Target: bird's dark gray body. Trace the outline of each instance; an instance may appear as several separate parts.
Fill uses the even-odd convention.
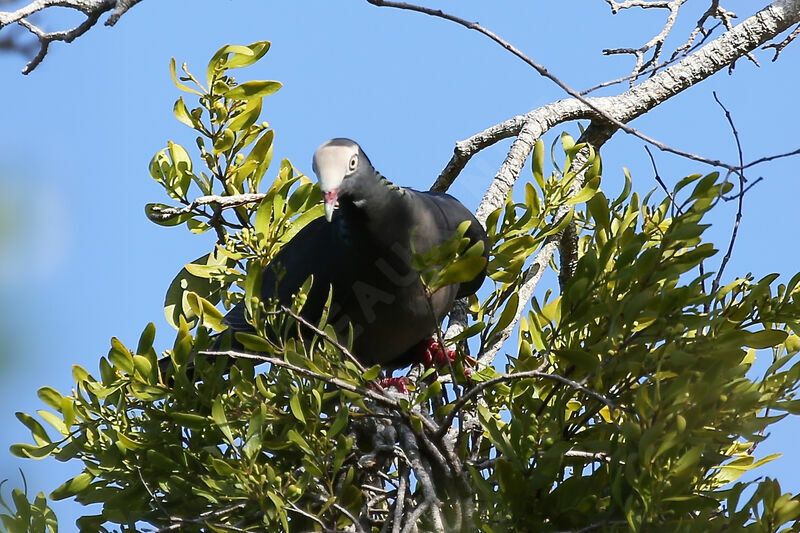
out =
[[[354,330],[353,353],[364,363],[396,367],[411,363],[413,348],[431,335],[457,298],[475,293],[485,277],[484,271],[470,282],[444,287],[434,293],[429,307],[417,272],[411,268],[411,241],[417,252],[422,253],[441,244],[453,235],[461,222],[469,220],[471,224],[465,236],[473,242],[484,241],[484,254],[488,254],[488,243],[485,231],[470,211],[450,195],[434,192],[421,192],[396,186],[376,172],[356,143],[345,139],[335,139],[322,146],[315,156],[315,165],[324,193],[334,196],[329,201],[338,202],[338,209],[330,212],[330,222],[323,217],[313,220],[283,247],[262,274],[262,299],[277,297],[281,303],[288,304],[301,285],[313,274],[314,282],[302,312],[304,318],[314,323],[320,319],[331,287],[332,297],[329,319],[341,339],[346,337],[349,322]],[[334,184],[335,188],[326,183],[318,154],[327,146],[340,146],[354,150],[357,167]],[[227,314],[226,321],[234,331],[252,329],[246,320],[244,306],[240,303]],[[284,274],[276,288],[276,264],[282,265]]]

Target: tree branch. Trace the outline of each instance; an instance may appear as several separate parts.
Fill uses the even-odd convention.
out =
[[[626,125],[630,121],[713,74],[800,21],[800,0],[778,0],[675,64],[617,96],[594,98],[583,97],[509,44],[510,50],[574,97],[544,106],[496,125],[456,145],[453,156],[432,187],[435,190],[446,190],[475,153],[503,139],[517,136],[516,140],[479,208],[479,220],[485,221],[485,217],[501,204],[517,177],[522,165],[532,149],[533,142],[557,124],[578,119],[606,120],[616,127],[662,150],[693,160],[735,172],[739,170],[736,166],[672,148],[649,137]],[[413,10],[448,19],[485,34],[496,40],[494,34],[476,24],[437,11],[402,3],[367,0],[374,4]]]
[[[610,4],[613,15],[621,9],[626,9],[632,7],[669,9],[669,14],[662,30],[648,42],[636,49],[630,48],[604,49],[603,54],[607,55],[632,54],[635,58],[635,65],[632,73],[631,85],[642,74],[643,70],[651,65],[658,64],[663,46],[675,23],[680,9],[687,0],[654,1],[646,2],[641,0],[637,1],[616,2],[612,0],[605,0]],[[654,51],[652,56],[645,64],[644,56],[650,50]]]
[[[321,374],[289,363],[279,358],[267,356],[261,354],[232,350],[225,351],[200,351],[198,355],[214,357],[229,357],[235,359],[244,359],[269,363],[275,366],[287,369],[304,376],[326,382],[341,389],[356,393],[389,407],[396,409],[400,409],[400,404],[394,399],[387,395],[382,394],[373,390],[360,387],[334,377]]]
[[[212,195],[202,196],[197,198],[187,205],[181,208],[173,207],[162,207],[155,205],[151,207],[151,211],[148,215],[152,220],[159,221],[166,221],[181,215],[193,212],[197,207],[213,204],[219,211],[261,201],[266,195],[265,193],[247,193],[227,196]]]
[[[514,318],[510,323],[489,346],[484,346],[478,357],[479,364],[489,366],[518,323],[554,253],[559,247],[562,237],[560,232],[547,237],[528,268],[522,282],[517,289],[518,297],[518,304]],[[615,129],[606,122],[593,122],[585,131],[577,143],[587,143],[597,151],[614,133]],[[577,169],[583,167],[588,155],[588,149],[584,148],[573,159],[572,168]],[[564,205],[559,208],[554,216],[553,224],[557,225],[562,219],[570,214],[572,206]],[[585,173],[585,169],[575,176],[570,195],[574,194],[583,186]]]
[[[6,26],[16,23],[25,28],[39,40],[39,51],[21,72],[27,74],[34,70],[42,61],[47,54],[50,44],[55,41],[61,41],[69,43],[85,33],[95,25],[104,13],[112,11],[105,24],[112,27],[122,15],[142,0],[36,0],[15,11],[0,12],[0,30]],[[88,18],[76,27],[67,30],[51,32],[46,32],[31,22],[27,17],[51,7],[61,7],[70,8],[81,12]]]
[[[560,375],[548,373],[537,370],[533,370],[501,375],[479,383],[474,387],[466,392],[463,396],[453,403],[453,407],[443,420],[440,428],[435,438],[440,438],[451,424],[457,414],[466,404],[470,400],[486,389],[499,383],[513,381],[528,378],[539,378],[552,380],[568,386],[589,396],[597,400],[608,407],[612,410],[616,409],[615,405],[612,401],[601,394],[585,387],[581,384]]]
[[[726,252],[711,286],[711,294],[716,294],[726,267],[731,258],[734,245],[738,234],[743,212],[743,205],[745,185],[746,179],[743,172],[739,172],[738,177],[739,189],[737,205],[737,210],[734,221],[731,234]],[[712,92],[714,99],[722,109],[728,122],[736,144],[740,167],[743,167],[743,153],[739,135],[732,118],[731,114],[718,97],[716,92]]]
[[[763,49],[775,48],[775,53],[772,59],[773,62],[777,60],[779,56],[783,49],[791,43],[800,33],[800,23],[794,29],[784,40],[779,43],[771,43],[764,46]]]

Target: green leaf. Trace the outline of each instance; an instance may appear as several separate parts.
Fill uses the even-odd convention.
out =
[[[79,384],[83,382],[92,379],[88,372],[79,365],[72,365],[72,373],[74,381]]]
[[[111,337],[111,347],[108,353],[108,360],[118,369],[128,374],[133,374],[134,369],[133,356],[127,348],[115,337]]]
[[[54,490],[50,495],[51,499],[58,501],[75,495],[87,488],[94,478],[94,476],[87,472],[84,472],[69,480]]]
[[[544,166],[545,148],[543,140],[541,138],[536,141],[533,152],[532,161],[532,172],[535,180],[541,189],[544,189]]]
[[[487,338],[492,339],[503,331],[507,327],[511,324],[516,314],[519,303],[519,296],[517,292],[514,292],[509,298],[501,314],[492,331]]]
[[[129,450],[139,450],[145,447],[145,444],[139,442],[129,437],[121,432],[117,432],[116,437],[119,443],[125,448]]]
[[[433,381],[430,385],[423,390],[415,400],[414,405],[422,404],[432,398],[441,394],[442,387],[440,381]]]
[[[196,129],[196,122],[189,112],[184,102],[182,96],[176,101],[174,105],[173,110],[175,117],[181,122],[194,129]]]
[[[376,364],[368,369],[362,374],[362,378],[366,381],[370,381],[377,378],[380,374],[381,370],[382,370],[380,365]]]
[[[50,407],[60,412],[62,406],[62,402],[64,398],[58,391],[51,387],[46,386],[39,389],[37,393],[38,397],[46,404]]]
[[[349,410],[345,407],[340,407],[335,418],[328,431],[328,438],[333,438],[337,436],[347,425],[349,421]]]
[[[688,450],[675,464],[670,471],[670,476],[678,477],[682,475],[699,463],[704,446],[702,445],[697,445]]]
[[[260,299],[261,295],[262,269],[262,264],[258,261],[250,261],[247,266],[247,273],[244,285],[245,292],[243,300],[247,311],[252,318],[254,315],[254,299]]]
[[[175,58],[170,58],[170,72],[173,82],[180,90],[202,96],[204,94],[199,91],[191,88],[180,82],[177,77],[176,72],[176,65]],[[186,65],[185,62],[183,65],[185,70]]]
[[[294,417],[303,424],[306,424],[305,416],[301,405],[299,396],[299,392],[296,391],[291,395],[289,404],[290,406],[290,410]]]
[[[32,417],[22,412],[16,412],[15,415],[31,432],[38,445],[46,445],[52,442],[46,431],[42,425]]]
[[[235,134],[231,129],[225,128],[218,134],[214,140],[213,149],[214,154],[218,154],[226,151],[233,147],[235,140]]]
[[[202,429],[207,427],[209,419],[207,416],[204,416],[193,413],[187,413],[174,411],[168,414],[169,418],[181,425],[191,429]]]
[[[232,45],[228,44],[220,48],[212,57],[207,67],[207,76],[208,84],[210,85],[218,72],[223,72],[228,69],[239,68],[251,65],[257,61],[266,54],[270,47],[270,41],[259,41],[248,46],[236,45]]]
[[[257,189],[260,182],[271,162],[273,151],[274,130],[266,130],[256,142],[240,168],[240,174],[251,181],[253,190]]]
[[[600,362],[596,354],[576,349],[559,349],[554,351],[556,356],[564,359],[570,363],[583,370],[589,372],[594,370]]]
[[[237,50],[232,50],[233,54],[226,62],[226,68],[230,69],[246,67],[253,64],[263,57],[269,50],[271,45],[270,41],[259,41],[244,47],[237,47]]]
[[[566,204],[571,205],[585,202],[592,198],[598,191],[601,179],[599,176],[592,179],[587,183],[584,186],[578,193],[567,200]]]
[[[449,339],[452,342],[457,342],[465,340],[478,334],[484,329],[485,329],[486,325],[483,321],[479,321],[466,328],[460,333],[456,335]]]
[[[447,285],[472,281],[485,268],[487,261],[483,255],[461,258],[446,266],[438,272],[431,286],[434,290]]]
[[[194,293],[209,301],[214,306],[220,299],[220,283],[216,281],[199,277],[191,274],[187,269],[183,268],[169,286],[165,297],[164,310],[167,322],[178,330],[181,315],[191,324],[198,317],[192,310],[187,300],[188,293]],[[234,261],[216,251],[196,259],[192,263],[198,265],[221,267],[233,267]]]
[[[788,335],[786,331],[773,329],[766,329],[758,332],[747,332],[742,344],[748,347],[758,349],[768,348],[779,345],[785,341]]]
[[[225,412],[221,397],[218,397],[213,400],[211,413],[212,419],[222,432],[230,445],[235,447],[236,445]]]
[[[244,100],[264,97],[272,94],[278,91],[282,86],[281,82],[273,81],[250,81],[241,84],[225,92],[222,96],[229,99]]]
[[[65,436],[69,434],[69,429],[64,423],[62,419],[56,415],[48,411],[42,410],[37,410],[37,414],[43,419],[55,428],[60,433]],[[39,443],[44,445],[44,442]]]
[[[223,322],[223,315],[212,303],[195,293],[190,291],[186,296],[186,300],[193,313],[201,319],[203,325],[217,332],[221,332],[227,329],[227,325]]]
[[[229,122],[228,128],[234,132],[245,131],[257,121],[260,116],[262,109],[262,99],[253,99],[248,100],[244,110]]]
[[[287,434],[288,440],[296,445],[305,453],[310,455],[314,455],[314,451],[310,447],[308,443],[298,432],[293,429],[290,429]]]
[[[150,322],[144,329],[140,337],[138,344],[136,353],[140,355],[145,355],[152,349],[154,340],[155,339],[156,329],[154,323]]]
[[[250,351],[262,353],[272,353],[274,349],[273,345],[265,339],[259,336],[243,332],[235,332],[234,338],[244,346],[244,348]]]
[[[30,444],[15,444],[8,447],[11,454],[17,457],[23,458],[42,459],[48,456],[55,451],[58,446],[58,443],[52,443],[43,446],[39,446]]]

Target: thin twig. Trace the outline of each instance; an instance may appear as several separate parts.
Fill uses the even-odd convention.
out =
[[[719,269],[713,281],[711,288],[711,294],[715,294],[719,287],[723,273],[731,257],[741,221],[743,212],[743,205],[745,185],[746,180],[743,170],[738,174],[739,190],[737,205],[737,210],[732,229],[731,235],[726,252],[722,259]],[[731,115],[729,111],[719,99],[716,92],[712,92],[714,99],[722,109],[729,124],[736,144],[739,162],[743,169],[743,153],[739,136]],[[711,302],[706,302],[707,309]]]
[[[197,518],[183,518],[171,516],[168,518],[173,523],[168,526],[151,531],[154,533],[163,533],[180,530],[188,524],[206,524],[210,518],[217,518],[236,510],[246,508],[247,502],[241,502],[220,509],[210,510],[200,514]],[[229,525],[224,525],[224,528],[231,531],[246,531],[237,527]],[[222,524],[213,524],[217,526],[223,526]]]
[[[359,360],[343,345],[322,330],[321,330],[299,315],[286,306],[281,306],[281,310],[302,324],[310,329],[316,334],[320,336],[333,345],[355,365],[362,373],[366,372],[367,368],[363,366]]]
[[[49,46],[52,42],[59,41],[69,43],[85,33],[95,25],[104,13],[112,11],[104,24],[111,27],[118,21],[120,17],[141,0],[35,0],[15,11],[6,11],[0,12],[0,29],[15,23],[23,27],[36,36],[39,42],[39,51],[21,72],[28,74],[40,64],[48,52]],[[84,21],[72,29],[60,31],[46,32],[29,21],[27,17],[51,7],[70,8],[83,13],[86,17]]]
[[[779,43],[771,43],[764,46],[763,49],[775,48],[775,53],[772,59],[773,62],[777,60],[782,50],[792,42],[800,33],[800,25],[797,25],[794,29],[784,40]]]
[[[679,54],[675,53],[671,58],[663,62],[644,69],[638,74],[630,74],[616,79],[603,82],[584,90],[579,93],[582,95],[587,95],[600,89],[615,85],[638,78],[645,74],[655,74],[660,70],[680,60],[686,55],[690,54],[703,45],[708,37],[715,28],[722,24],[720,22],[708,31],[701,40],[694,44],[683,54]]]
[[[768,156],[760,158],[742,166],[740,170],[743,170],[762,163],[767,162],[778,159],[792,156],[800,154],[800,148],[792,151],[771,156]]]
[[[304,516],[310,519],[315,522],[323,528],[323,530],[327,529],[325,523],[319,518],[315,515],[311,513],[300,508],[293,503],[290,502],[286,509],[295,512]]]
[[[470,400],[481,393],[486,389],[497,384],[521,379],[532,378],[539,378],[552,380],[568,386],[589,396],[597,400],[612,410],[616,409],[615,404],[609,399],[597,392],[587,388],[576,382],[560,375],[535,370],[531,371],[519,372],[511,374],[505,374],[495,377],[483,382],[477,383],[475,387],[467,391],[460,399],[453,403],[453,407],[442,422],[439,432],[433,438],[440,438],[452,422],[458,411]]]
[[[165,516],[169,518],[170,516],[169,512],[165,509],[160,501],[149,487],[144,478],[140,467],[137,466],[136,469],[139,477],[144,487],[157,507]]]
[[[244,359],[269,363],[275,366],[288,369],[307,377],[323,381],[344,390],[354,392],[395,409],[400,409],[400,404],[392,398],[381,394],[375,391],[356,386],[350,383],[334,377],[324,375],[289,363],[281,359],[260,354],[233,350],[227,350],[223,351],[200,351],[198,355],[214,357],[229,357],[235,359]]]
[[[650,65],[658,63],[663,46],[677,19],[680,8],[688,0],[672,0],[657,2],[625,2],[621,3],[611,2],[612,13],[616,13],[620,9],[632,7],[651,8],[661,8],[669,10],[669,14],[662,30],[648,42],[636,49],[630,48],[609,49],[603,50],[604,55],[625,54],[632,54],[636,58],[632,76],[631,85],[642,74],[642,70]],[[652,49],[653,55],[645,64],[644,55]]]
[[[674,196],[661,177],[658,171],[654,157],[648,146],[644,146],[644,148],[650,158],[654,173],[654,178],[663,191],[668,197],[671,203],[671,209],[673,218],[676,211],[680,214],[682,214],[681,208],[678,204]]]
[[[386,0],[367,0],[368,3],[381,7],[389,7],[417,12],[451,21],[482,34],[486,36],[519,58],[543,76],[550,80],[571,96],[590,109],[596,116],[612,124],[617,128],[642,140],[664,151],[713,166],[721,167],[736,173],[738,168],[721,161],[707,158],[694,154],[673,148],[642,133],[622,122],[610,114],[601,110],[598,106],[562,81],[542,66],[504,39],[481,25],[439,10],[416,5],[404,2],[398,2]]]

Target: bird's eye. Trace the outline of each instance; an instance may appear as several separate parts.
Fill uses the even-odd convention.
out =
[[[348,167],[349,171],[355,171],[357,167],[358,163],[358,157],[357,155],[353,155],[350,160],[349,163]]]

